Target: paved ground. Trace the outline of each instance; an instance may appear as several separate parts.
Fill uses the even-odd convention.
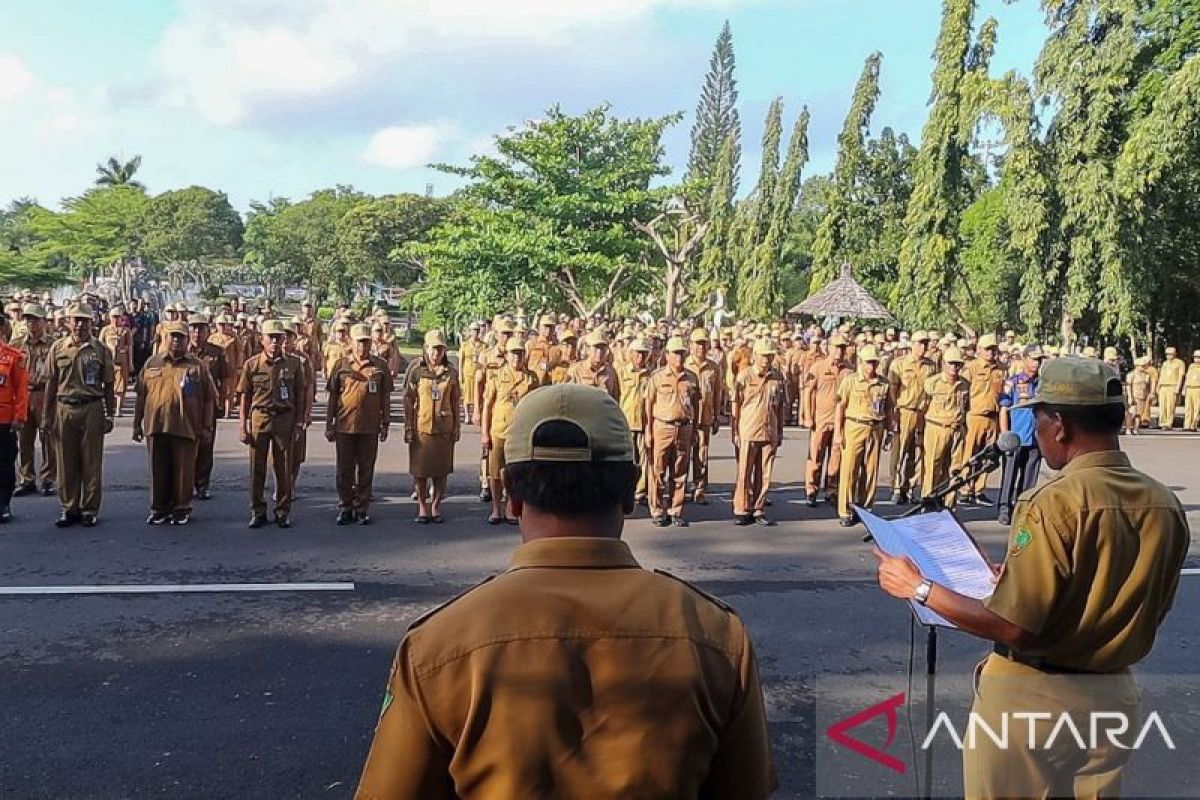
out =
[[[485,508],[472,498],[477,437],[464,436],[445,526],[412,525],[403,445],[396,439],[383,446],[374,527],[335,527],[331,446],[313,441],[291,530],[248,531],[244,454],[228,423],[221,423],[215,499],[198,505],[194,524],[186,529],[147,527],[144,450],[130,441],[127,419],[110,438],[102,525],[94,529],[55,530],[56,501],[35,497],[15,501],[16,523],[0,531],[0,586],[325,581],[353,581],[354,592],[179,594],[0,597],[0,798],[233,797],[350,797],[377,713],[393,647],[413,617],[505,565],[517,531],[484,525]],[[773,495],[777,528],[738,528],[729,523],[728,484],[734,468],[725,434],[714,450],[715,503],[689,513],[697,524],[684,531],[650,527],[643,511],[627,527],[627,538],[643,564],[672,571],[731,602],[749,623],[762,662],[782,798],[813,795],[818,692],[839,679],[902,685],[909,665],[909,615],[903,605],[885,600],[872,583],[872,561],[859,535],[836,527],[828,507],[810,510],[797,502],[806,434],[790,430],[776,474],[782,482]],[[1136,464],[1175,487],[1200,531],[1200,438],[1152,434],[1126,442]],[[1200,577],[1185,577],[1180,598],[1143,672],[1188,675],[1200,640]],[[948,673],[965,673],[986,647],[960,634],[942,636],[942,665]],[[1133,785],[1175,788],[1182,795],[1200,795],[1200,783],[1162,783],[1163,771],[1177,766],[1134,762]],[[1004,551],[1005,531],[973,509],[968,526],[997,559]],[[939,765],[939,787],[955,793],[958,768],[950,757]],[[821,789],[847,787],[863,775],[834,775]],[[912,792],[912,771],[889,788],[894,793]],[[880,700],[865,689],[863,706]]]

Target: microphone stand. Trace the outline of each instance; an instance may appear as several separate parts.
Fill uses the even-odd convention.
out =
[[[909,510],[889,519],[903,519],[923,513],[930,513],[946,509],[945,498],[955,495],[960,488],[971,483],[977,478],[998,469],[1005,455],[997,450],[981,458],[973,465],[969,463],[959,468],[958,473],[933,489]],[[936,673],[938,644],[937,625],[927,625],[926,664],[925,728],[927,733],[932,728],[936,702]],[[934,755],[932,746],[924,750],[924,763],[921,798],[933,798]],[[864,542],[872,542],[871,534],[863,537]]]

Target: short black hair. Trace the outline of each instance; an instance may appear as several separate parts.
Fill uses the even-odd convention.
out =
[[[589,516],[609,511],[631,498],[638,480],[638,468],[633,462],[543,462],[532,461],[509,464],[505,467],[513,497],[544,512],[565,517]],[[536,427],[533,436],[533,444],[538,447],[578,448],[588,446],[587,436],[579,426],[569,421],[549,420]]]
[[[1119,433],[1125,422],[1126,409],[1124,405],[1115,403],[1097,406],[1073,406],[1045,404],[1039,408],[1047,414],[1056,414],[1070,427],[1093,435],[1112,434]]]

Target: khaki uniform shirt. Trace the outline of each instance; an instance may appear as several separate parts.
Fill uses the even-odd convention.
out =
[[[837,396],[846,409],[846,419],[862,423],[882,422],[888,419],[890,398],[888,382],[878,375],[868,379],[860,373],[855,372],[844,378],[839,386]]]
[[[240,354],[243,366],[252,357],[260,353],[262,349],[260,337],[258,333],[246,329],[239,332],[238,336],[241,348]]]
[[[632,363],[627,362],[619,370],[619,383],[621,395],[619,403],[631,430],[635,433],[641,433],[645,427],[645,401],[646,389],[652,372],[646,366],[641,369],[634,367]]]
[[[1186,388],[1200,388],[1200,364],[1193,363],[1188,367],[1185,378],[1185,384]]]
[[[700,398],[699,380],[694,373],[683,367],[677,374],[670,366],[660,368],[652,374],[647,387],[647,397],[652,406],[651,416],[656,420],[667,422],[695,421]]]
[[[909,410],[921,410],[925,403],[925,391],[926,381],[935,374],[934,362],[924,357],[918,358],[911,354],[893,362],[887,372],[881,373],[888,376],[894,407]]]
[[[732,402],[736,410],[738,435],[742,443],[761,442],[782,443],[783,422],[786,411],[786,388],[783,374],[773,367],[761,375],[758,366],[751,366],[741,371],[735,381]]]
[[[422,362],[415,363],[406,376],[406,397],[414,409],[415,419],[405,421],[415,433],[426,435],[457,435],[460,423],[459,414],[462,403],[461,389],[456,371],[444,364],[435,369]]]
[[[224,391],[225,384],[231,379],[232,373],[225,358],[224,351],[210,341],[198,348],[194,345],[189,344],[188,353],[197,357],[205,364],[209,371],[212,380],[219,392]]]
[[[1015,508],[1006,566],[986,607],[1033,636],[1021,654],[1040,657],[1055,666],[1092,672],[1113,672],[1130,667],[1150,653],[1158,628],[1172,606],[1190,538],[1185,512],[1176,496],[1166,487],[1133,468],[1124,452],[1109,451],[1085,454],[1070,461],[1057,477],[1022,495]]]
[[[560,364],[562,357],[560,344],[553,344],[539,335],[527,348],[527,362],[530,370],[534,372],[543,384],[548,384],[550,381],[548,377],[552,369]]]
[[[551,365],[544,382],[547,386],[567,383],[570,369],[577,359],[577,351],[572,353],[566,345],[562,345],[557,349],[556,360],[550,361]]]
[[[520,546],[506,571],[413,623],[396,653],[379,721],[356,796],[362,800],[447,800],[460,797],[528,800],[650,798],[763,800],[775,787],[759,674],[749,635],[733,610],[675,578],[642,570],[622,540],[582,538],[541,539]]]
[[[394,342],[390,341],[380,342],[372,339],[371,346],[371,354],[385,362],[390,372],[393,377],[401,374],[404,370],[404,360]]]
[[[87,399],[96,399],[105,397],[105,387],[113,385],[115,378],[114,364],[111,351],[94,337],[81,344],[71,337],[56,340],[47,357],[47,372],[55,375],[57,382],[56,396],[60,398]]]
[[[1006,377],[1006,371],[998,362],[986,363],[979,357],[967,363],[964,368],[962,374],[970,386],[968,409],[969,415],[998,416],[999,410],[999,401]]]
[[[310,390],[305,381],[307,375],[303,359],[294,355],[284,354],[272,361],[265,353],[261,353],[246,361],[240,376],[236,392],[250,394],[250,420],[252,433],[261,433],[270,431],[276,423],[291,423],[295,421],[295,414],[305,408],[305,395]]]
[[[166,354],[153,354],[144,365],[137,384],[136,404],[134,426],[140,426],[145,436],[164,434],[195,441],[212,431],[217,395],[217,390],[207,365],[193,353],[186,353],[176,361]]]
[[[1178,393],[1183,385],[1186,367],[1185,363],[1180,358],[1168,358],[1162,364],[1159,371],[1159,389],[1170,389]]]
[[[806,390],[811,393],[811,413],[815,431],[831,429],[834,425],[839,386],[852,372],[848,362],[828,355],[814,361],[805,378]]]
[[[349,348],[345,347],[342,343],[331,341],[324,346],[322,358],[322,365],[323,371],[326,376],[332,375],[336,370],[340,361],[349,352]]]
[[[514,411],[518,403],[528,394],[541,386],[536,374],[527,368],[516,370],[509,365],[504,365],[497,373],[494,380],[489,380],[485,390],[483,405],[489,409],[489,435],[494,438],[505,438]]]
[[[1144,401],[1150,398],[1153,392],[1154,377],[1150,371],[1143,367],[1137,367],[1129,373],[1126,380],[1130,399],[1134,401]]]
[[[700,399],[696,421],[699,426],[710,427],[717,421],[718,414],[724,408],[725,396],[725,387],[718,364],[707,357],[702,362],[690,356],[685,361],[685,368],[697,375],[700,391]]]
[[[926,379],[924,388],[925,422],[950,428],[959,428],[964,425],[968,402],[969,384],[961,375],[952,382],[944,372]]]
[[[579,384],[605,390],[615,400],[620,401],[620,392],[618,379],[614,368],[607,364],[602,364],[599,369],[593,369],[589,362],[577,362],[569,367],[565,383]]]
[[[241,343],[236,336],[216,332],[209,337],[209,343],[221,348],[225,358],[227,368],[231,377],[238,374],[244,362],[242,352]]]
[[[50,349],[56,340],[47,330],[40,339],[34,340],[27,334],[12,341],[12,346],[23,351],[26,357],[26,364],[28,371],[28,383],[30,392],[40,391],[44,390],[47,378],[48,360]]]
[[[483,341],[467,337],[462,343],[459,353],[460,372],[465,386],[474,386],[478,364],[478,357],[483,348]]]
[[[115,369],[123,369],[127,373],[132,371],[132,335],[130,329],[110,324],[103,327],[98,334],[100,341],[109,349],[113,356],[114,365]]]
[[[336,397],[336,413],[333,426],[335,432],[343,434],[378,434],[387,429],[390,421],[390,404],[393,381],[388,364],[376,356],[370,356],[365,360],[359,360],[357,356],[350,356],[343,359],[328,381],[328,391],[331,398]]]

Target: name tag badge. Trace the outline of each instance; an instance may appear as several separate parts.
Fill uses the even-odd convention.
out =
[[[7,385],[7,377],[8,377],[6,373],[0,373],[0,387]]]
[[[368,394],[376,394],[378,391],[378,381],[374,379],[368,380]]]
[[[83,371],[84,381],[87,386],[95,386],[99,384],[99,378],[100,364],[95,361],[90,361],[85,363]]]
[[[439,401],[441,396],[441,392],[438,386],[435,383],[431,388],[431,397],[433,401]]]
[[[286,402],[290,401],[290,393],[288,385],[280,383],[279,388],[279,392],[280,400]]]

